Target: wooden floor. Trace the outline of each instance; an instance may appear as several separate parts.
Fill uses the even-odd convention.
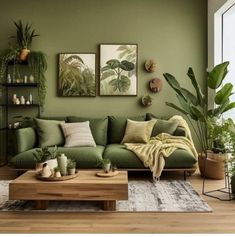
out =
[[[213,213],[52,213],[4,212],[0,212],[0,233],[235,233],[235,200],[231,201],[221,201],[203,196],[203,197],[213,209]],[[2,167],[0,170],[0,180],[13,179],[16,175],[14,171],[9,171],[7,167]],[[198,173],[188,179],[199,193],[201,193],[202,180]],[[208,180],[208,186],[211,190],[221,186],[221,181]],[[178,174],[171,174],[167,173],[167,178],[183,178]],[[138,177],[145,178],[150,175],[143,173],[139,173]],[[130,178],[137,178],[136,174],[132,174]]]

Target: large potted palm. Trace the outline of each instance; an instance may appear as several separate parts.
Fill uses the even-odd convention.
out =
[[[210,123],[211,119],[221,119],[221,115],[226,112],[234,108],[235,108],[235,102],[230,102],[230,96],[232,95],[233,85],[230,83],[223,83],[225,77],[228,72],[228,68],[229,62],[225,62],[215,66],[211,71],[207,72],[207,81],[208,89],[214,90],[214,95],[212,99],[213,104],[215,105],[213,109],[208,108],[208,101],[205,95],[199,85],[197,81],[194,73],[191,67],[188,70],[187,75],[191,81],[195,91],[192,92],[181,86],[174,76],[168,73],[163,74],[165,78],[169,85],[173,88],[175,92],[179,102],[179,106],[172,103],[166,102],[166,105],[171,107],[179,111],[184,114],[187,118],[192,127],[201,146],[202,151],[199,154],[199,159],[200,171],[204,170],[205,158],[209,156],[213,153],[213,157],[215,158],[221,155],[221,152],[216,155],[212,148],[216,148],[216,142],[210,142],[208,130]],[[216,159],[221,161],[222,163],[221,159]]]

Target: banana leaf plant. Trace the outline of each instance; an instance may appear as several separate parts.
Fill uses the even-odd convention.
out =
[[[175,103],[166,102],[166,105],[173,108],[182,113],[187,117],[202,147],[203,151],[210,149],[210,145],[208,143],[207,128],[208,120],[212,118],[220,118],[222,114],[234,108],[235,108],[235,102],[230,102],[230,97],[233,93],[233,85],[229,83],[222,84],[228,72],[228,68],[229,62],[223,62],[223,63],[216,65],[211,71],[207,72],[207,84],[209,89],[215,90],[215,94],[213,97],[213,101],[215,105],[213,109],[208,109],[208,102],[205,95],[202,90],[196,79],[193,69],[190,67],[188,70],[187,75],[192,84],[194,88],[193,92],[181,86],[174,76],[168,73],[162,74],[168,83],[176,93],[177,98],[179,102],[179,105],[173,104]]]

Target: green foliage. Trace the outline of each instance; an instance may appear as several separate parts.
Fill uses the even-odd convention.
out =
[[[67,55],[60,55],[60,61],[59,82],[59,94],[63,96],[95,96],[95,75],[93,71],[88,67],[78,55],[74,55],[67,57],[65,56]]]
[[[56,145],[53,149],[54,150],[50,150],[49,147],[44,147],[37,149],[36,148],[36,152],[33,152],[34,157],[36,162],[39,163],[46,162],[47,160],[54,159],[57,157],[57,153],[58,149]]]
[[[189,120],[200,143],[204,151],[211,147],[208,142],[207,132],[209,124],[211,123],[211,119],[215,119],[219,118],[225,112],[234,108],[235,107],[235,103],[230,101],[230,96],[232,95],[233,85],[229,83],[222,85],[224,79],[228,71],[229,62],[225,62],[215,66],[211,71],[207,73],[208,77],[208,87],[211,89],[218,89],[221,85],[221,89],[215,93],[214,102],[218,105],[213,109],[208,111],[208,104],[202,91],[197,81],[194,73],[192,68],[189,68],[187,74],[194,88],[194,92],[189,91],[181,86],[174,76],[168,73],[163,74],[165,78],[168,83],[176,93],[177,98],[179,102],[180,106],[178,106],[172,103],[166,102],[166,106],[167,105],[177,110],[186,115]],[[192,120],[196,122],[196,128],[192,121]]]
[[[30,68],[35,76],[35,78],[39,85],[39,103],[42,110],[44,109],[46,93],[47,92],[46,87],[46,83],[45,72],[47,69],[47,65],[46,56],[43,52],[37,51],[32,51],[34,52],[30,52],[28,58],[28,63]]]
[[[16,36],[12,36],[11,38],[16,38],[18,44],[21,49],[30,47],[32,43],[33,38],[39,36],[38,34],[35,34],[35,30],[30,28],[33,26],[28,24],[28,22],[24,27],[24,25],[20,19],[18,22],[13,21],[17,31],[16,32]]]
[[[60,172],[60,168],[58,166],[54,168],[54,172],[57,173],[55,172]]]
[[[18,123],[19,121],[19,128],[34,127],[35,123],[34,125],[34,121],[33,118],[25,116],[17,115],[19,116],[14,116],[13,119],[17,121]]]
[[[76,168],[76,161],[75,161],[72,159],[68,159],[67,162],[67,169],[72,169]]]

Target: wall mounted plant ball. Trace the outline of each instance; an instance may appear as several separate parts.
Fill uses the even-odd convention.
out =
[[[148,60],[146,60],[145,65],[144,65],[147,72],[155,72],[157,68],[156,62],[152,59]]]
[[[155,79],[150,80],[149,85],[149,87],[151,91],[156,93],[161,91],[163,84],[162,80],[158,78],[153,78]]]

